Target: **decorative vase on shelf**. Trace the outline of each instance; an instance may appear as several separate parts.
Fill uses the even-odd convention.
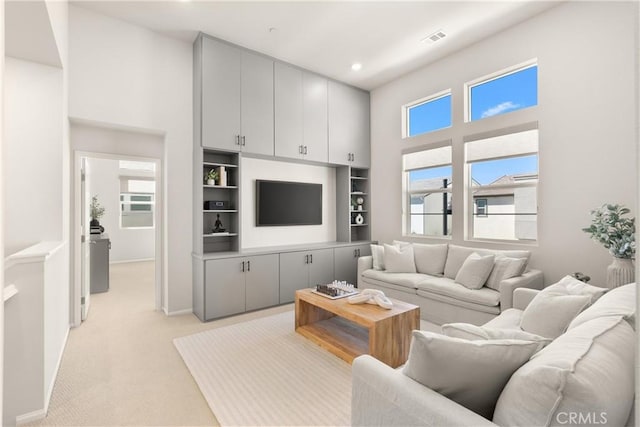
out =
[[[212,186],[215,185],[215,180],[213,179],[207,179],[207,185],[208,185]]]
[[[615,288],[635,281],[635,268],[632,259],[626,258],[618,258],[614,257],[612,262],[607,269],[607,288]]]
[[[358,225],[362,225],[364,222],[364,216],[363,218],[362,214],[357,214],[355,218],[355,223]]]
[[[227,174],[226,170],[224,166],[220,166],[218,170],[219,181],[219,185],[222,186],[227,186]]]

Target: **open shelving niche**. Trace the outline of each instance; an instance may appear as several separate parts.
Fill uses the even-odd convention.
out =
[[[369,223],[370,217],[369,170],[362,168],[356,168],[348,167],[339,167],[336,172],[336,182],[337,234],[338,240],[347,242],[370,241],[370,227]],[[361,224],[356,220],[359,215],[363,218]],[[358,199],[363,199],[361,204],[357,203]]]
[[[239,191],[240,173],[239,153],[202,149],[202,168],[200,172],[200,184],[202,196],[198,207],[201,212],[202,221],[199,225],[201,241],[199,245],[203,254],[219,252],[236,252],[240,249],[239,236],[239,228],[240,224],[239,215],[239,206],[240,200]],[[222,170],[226,172],[226,185],[220,185],[220,177],[216,181],[216,185],[208,185],[203,176],[211,169]],[[224,232],[213,232],[217,218],[220,218]],[[206,206],[206,202],[223,201],[226,205],[219,207]]]

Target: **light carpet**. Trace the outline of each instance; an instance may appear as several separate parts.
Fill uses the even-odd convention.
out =
[[[294,313],[291,311],[267,317],[174,339],[174,343],[220,424],[224,426],[349,425],[351,402],[351,366],[347,363],[294,332]]]

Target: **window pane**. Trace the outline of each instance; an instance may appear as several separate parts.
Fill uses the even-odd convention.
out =
[[[520,183],[532,180],[537,180],[538,166],[538,154],[534,155],[522,156],[504,159],[490,160],[471,163],[471,169],[472,185],[477,186],[500,185]]]
[[[450,188],[452,183],[452,166],[445,166],[434,168],[422,169],[409,172],[409,190],[412,192],[417,191]]]
[[[537,66],[534,66],[470,87],[470,105],[471,121],[506,113],[537,105]]]
[[[153,227],[154,225],[152,212],[123,212],[121,218],[121,224],[122,228],[139,227]]]
[[[415,196],[411,198],[410,215],[410,233],[431,236],[444,236],[451,235],[451,221],[452,217],[451,204],[451,193],[430,193],[423,196]]]
[[[408,128],[408,136],[413,136],[444,128],[451,126],[451,94],[407,108]]]

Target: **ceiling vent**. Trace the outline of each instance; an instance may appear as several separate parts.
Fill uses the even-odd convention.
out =
[[[446,37],[448,35],[441,29],[440,29],[422,39],[421,42],[432,43],[434,43]]]

